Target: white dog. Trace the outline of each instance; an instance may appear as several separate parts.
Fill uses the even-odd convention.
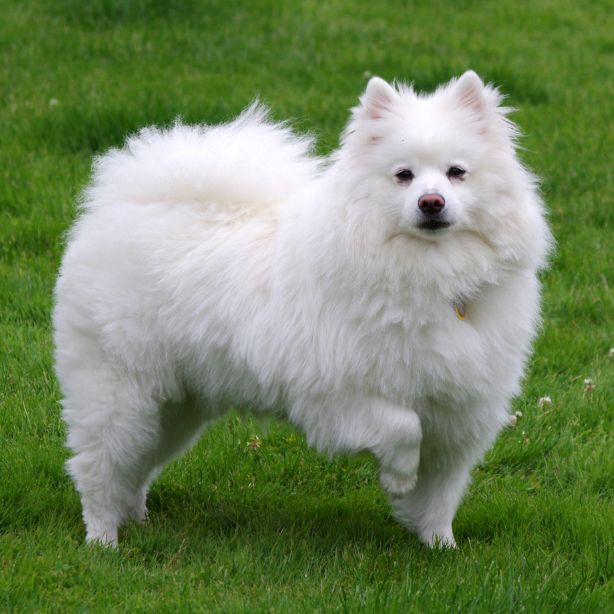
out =
[[[397,517],[426,544],[455,547],[451,524],[473,467],[507,422],[510,399],[516,394],[539,318],[539,284],[535,273],[544,265],[551,240],[534,180],[515,155],[515,132],[497,91],[469,72],[425,96],[373,77],[352,116],[339,148],[327,162],[311,156],[311,141],[268,119],[265,109],[255,104],[234,121],[217,127],[176,125],[168,130],[147,129],[97,160],[92,184],[86,192],[81,214],[71,232],[56,289],[55,330],[57,373],[62,387],[71,459],[67,466],[81,496],[88,540],[116,545],[119,525],[128,517],[145,518],[147,487],[167,462],[194,442],[204,426],[234,406],[282,415],[304,432],[311,446],[329,453],[371,451],[379,462],[381,486],[391,495]]]

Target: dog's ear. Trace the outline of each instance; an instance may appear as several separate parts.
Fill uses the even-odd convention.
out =
[[[396,90],[392,87],[384,80],[378,77],[372,77],[369,81],[365,92],[361,98],[361,106],[367,117],[371,119],[380,119],[386,114],[390,112],[399,95]]]
[[[394,107],[400,97],[398,92],[384,80],[378,77],[372,77],[368,82],[366,90],[360,98],[360,104],[352,109],[352,118],[343,133],[342,143],[347,146],[371,144],[380,141],[382,137],[382,124],[381,120],[393,112]]]
[[[484,84],[478,75],[473,70],[468,70],[454,83],[452,91],[457,103],[461,106],[469,109],[479,116],[483,116],[487,109],[487,101],[485,97],[485,88]]]

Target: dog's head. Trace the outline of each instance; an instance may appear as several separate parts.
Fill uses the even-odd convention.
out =
[[[388,236],[405,235],[411,238],[438,241],[452,233],[471,232],[489,235],[503,216],[514,214],[511,209],[521,206],[526,194],[534,192],[534,181],[516,159],[514,145],[516,129],[506,116],[509,109],[501,106],[502,97],[494,87],[484,84],[475,72],[469,71],[429,94],[418,94],[409,86],[392,86],[376,76],[371,79],[344,134],[340,157],[345,159],[352,181],[361,187],[358,191],[383,220]]]

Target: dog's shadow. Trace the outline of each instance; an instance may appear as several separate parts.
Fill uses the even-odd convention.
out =
[[[212,493],[188,493],[166,485],[162,488],[154,488],[148,498],[149,518],[143,523],[130,523],[121,531],[120,541],[147,548],[147,544],[164,540],[166,549],[174,550],[168,540],[189,548],[198,548],[198,542],[235,541],[268,544],[303,541],[311,550],[324,551],[341,547],[357,547],[362,550],[368,545],[378,550],[388,550],[395,545],[415,549],[422,548],[420,542],[396,522],[385,499],[361,493],[338,496],[294,495],[244,495],[240,492]]]

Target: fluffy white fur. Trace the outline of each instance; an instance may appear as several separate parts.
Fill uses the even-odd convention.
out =
[[[233,406],[284,416],[304,432],[310,444],[329,454],[370,450],[379,461],[381,485],[390,493],[398,519],[429,545],[455,545],[451,524],[473,467],[508,420],[509,401],[516,393],[539,317],[538,269],[545,263],[550,237],[533,177],[520,165],[514,150],[515,132],[497,91],[469,72],[427,95],[373,78],[346,128],[339,150],[326,162],[311,156],[311,141],[267,119],[266,111],[256,104],[231,123],[217,127],[176,125],[168,130],[148,128],[97,160],[80,216],[71,232],[56,289],[55,324],[56,360],[72,457],[67,466],[81,496],[88,539],[116,545],[118,527],[127,517],[145,518],[147,488],[167,461],[188,447],[206,425]],[[437,193],[445,200],[446,229],[421,229],[420,196]],[[451,165],[467,171],[462,178],[447,176]],[[396,175],[402,169],[412,170],[413,180],[400,180]],[[466,306],[465,321],[455,315],[454,304]]]

